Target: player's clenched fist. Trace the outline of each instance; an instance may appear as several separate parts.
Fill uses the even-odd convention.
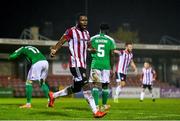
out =
[[[53,45],[51,48],[50,46],[50,56],[53,57],[54,57],[57,51]]]

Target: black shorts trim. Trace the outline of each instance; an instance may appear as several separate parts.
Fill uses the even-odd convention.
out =
[[[116,79],[118,79],[122,81],[125,81],[126,83],[126,78],[127,76],[126,75],[122,73],[117,73],[116,71]]]
[[[152,90],[152,85],[144,85],[143,83],[143,87],[144,89],[149,88],[147,89]]]
[[[71,74],[72,74],[74,78],[74,82],[77,82],[76,78],[80,79],[77,81],[84,81],[86,84],[87,82],[86,69],[81,67],[70,67]]]

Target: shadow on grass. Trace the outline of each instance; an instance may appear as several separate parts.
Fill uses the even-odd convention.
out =
[[[55,112],[45,111],[41,111],[40,113],[39,111],[38,114],[49,116],[58,116],[69,117],[71,116],[64,112]],[[37,112],[33,113],[29,113],[32,115],[36,115],[37,114]]]
[[[89,108],[77,107],[62,107],[62,109],[69,110],[73,110],[82,111],[86,111],[91,110]]]

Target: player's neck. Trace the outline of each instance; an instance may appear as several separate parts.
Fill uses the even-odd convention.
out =
[[[126,48],[125,51],[127,53],[132,53],[130,52],[129,52]]]
[[[84,31],[84,29],[80,27],[81,26],[77,24],[76,27],[78,30],[83,31]]]

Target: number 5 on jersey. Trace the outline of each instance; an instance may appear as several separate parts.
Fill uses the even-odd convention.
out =
[[[98,47],[98,51],[97,56],[100,57],[104,57],[105,55],[104,46],[106,45],[102,44],[99,44]]]

